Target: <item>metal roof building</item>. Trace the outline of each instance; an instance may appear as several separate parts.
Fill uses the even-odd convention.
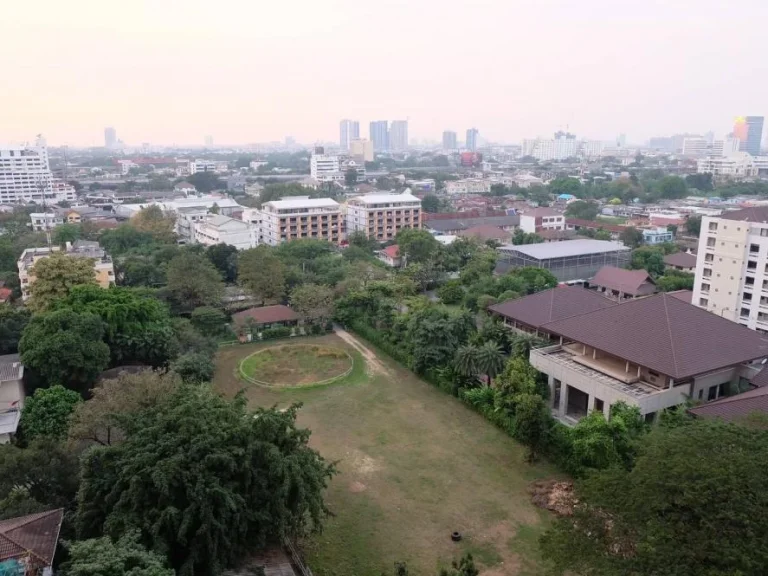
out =
[[[496,271],[502,273],[515,268],[530,266],[547,269],[561,281],[567,281],[592,278],[602,266],[624,267],[629,261],[631,250],[621,243],[588,239],[576,239],[557,242],[522,245],[506,245],[498,248],[499,256]]]

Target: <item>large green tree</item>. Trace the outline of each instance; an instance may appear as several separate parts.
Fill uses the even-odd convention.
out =
[[[30,298],[28,305],[34,312],[40,312],[49,309],[56,301],[67,297],[75,286],[86,285],[96,285],[96,278],[93,259],[71,256],[61,252],[55,252],[48,257],[38,260],[29,272],[35,279],[30,286]]]
[[[327,286],[308,283],[296,288],[291,292],[290,298],[291,306],[305,319],[311,322],[325,322],[329,320],[333,313],[333,304],[334,302],[333,291]]]
[[[150,235],[155,242],[164,243],[171,243],[176,241],[175,224],[176,226],[176,218],[175,214],[168,212],[164,212],[160,206],[156,205],[151,205],[142,209],[131,218],[130,223],[137,231]]]
[[[3,303],[0,307],[0,354],[7,354],[17,352],[20,338],[23,331],[30,319],[31,315],[30,310],[23,308],[19,308]]]
[[[175,576],[174,571],[166,566],[166,559],[160,554],[147,550],[140,542],[140,534],[136,530],[124,534],[115,542],[108,537],[104,537],[74,542],[68,547],[68,560],[62,567],[61,572],[63,576]]]
[[[96,314],[103,320],[105,329],[104,339],[111,351],[111,364],[116,365],[136,363],[160,366],[168,362],[173,352],[173,332],[170,316],[166,306],[148,294],[146,290],[121,287],[113,287],[107,290],[91,286],[81,286],[73,289],[67,299],[58,302],[57,309],[70,309],[78,313]]]
[[[399,248],[400,257],[408,264],[417,263],[422,264],[436,261],[442,248],[441,244],[437,241],[433,235],[425,230],[415,229],[404,229],[397,233],[396,241]]]
[[[308,446],[309,430],[296,428],[297,405],[283,411],[260,408],[249,414],[244,397],[226,400],[204,386],[182,386],[165,401],[131,416],[124,424],[125,440],[115,445],[91,448],[82,461],[82,478],[76,522],[81,539],[104,533],[114,537],[137,528],[145,545],[164,554],[180,576],[213,575],[240,558],[248,549],[259,549],[286,536],[300,536],[320,527],[326,512],[322,494],[335,468]]]
[[[62,439],[67,436],[70,416],[82,398],[78,392],[65,388],[59,384],[48,388],[41,388],[36,390],[32,396],[26,399],[20,422],[23,435],[26,440],[31,440],[37,437],[49,437],[55,439]]]
[[[768,467],[768,433],[718,421],[694,420],[686,425],[670,428],[657,428],[642,439],[637,460],[631,469],[615,466],[589,476],[576,486],[577,505],[573,516],[559,519],[542,539],[543,554],[556,574],[579,574],[591,576],[644,576],[652,574],[671,576],[715,576],[756,575],[768,573],[768,492],[764,488]]]
[[[652,275],[657,277],[665,273],[664,253],[660,248],[649,246],[641,246],[632,252],[629,265],[629,269],[644,269]]]
[[[98,315],[85,313],[79,314],[71,310],[58,310],[34,316],[24,331],[19,345],[20,357],[23,364],[38,373],[48,385],[60,384],[83,393],[87,391],[100,373],[109,363],[110,349],[103,341],[104,327],[102,319]]]
[[[237,278],[238,250],[235,246],[224,244],[216,244],[207,248],[205,254],[221,274],[226,283],[234,283]]]
[[[262,245],[255,248],[243,251],[240,255],[238,265],[239,275],[238,280],[241,285],[252,293],[257,300],[263,304],[280,302],[284,296],[286,288],[285,271],[285,266],[272,248]]]
[[[211,262],[204,256],[188,251],[184,251],[172,259],[168,265],[167,274],[167,288],[180,308],[187,309],[193,309],[200,306],[220,306],[224,292],[224,286],[221,275]]]
[[[599,212],[599,207],[597,203],[578,200],[572,202],[567,205],[565,215],[572,217],[587,220],[595,220]]]

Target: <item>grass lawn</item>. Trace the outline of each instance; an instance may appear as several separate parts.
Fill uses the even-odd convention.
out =
[[[252,354],[243,361],[242,370],[245,375],[270,385],[280,387],[305,385],[324,381],[339,376],[351,368],[352,361],[345,351],[335,347],[323,346],[316,344],[290,343],[292,344],[277,344]]]
[[[380,576],[384,570],[391,574],[394,561],[406,561],[412,575],[435,576],[439,568],[468,550],[474,555],[485,576],[519,575],[528,576],[539,574],[538,537],[547,524],[549,515],[532,506],[525,488],[534,479],[558,475],[552,467],[524,463],[524,448],[456,400],[422,381],[381,353],[363,369],[361,355],[336,335],[300,340],[306,344],[315,343],[347,348],[355,359],[353,373],[341,382],[321,387],[273,389],[249,385],[246,394],[252,403],[265,406],[303,401],[298,423],[312,430],[311,444],[328,459],[338,461],[339,474],[331,481],[326,500],[334,516],[328,519],[323,533],[314,537],[304,546],[308,563],[316,576]],[[221,391],[233,395],[244,385],[235,375],[241,359],[269,343],[226,347],[220,351],[215,382]],[[450,532],[458,530],[465,536],[459,544],[450,541]]]
[[[627,218],[598,215],[597,221],[607,224],[616,225],[622,225],[626,224]]]

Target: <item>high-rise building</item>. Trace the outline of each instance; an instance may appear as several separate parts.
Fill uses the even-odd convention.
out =
[[[407,120],[395,120],[391,122],[389,133],[389,146],[392,151],[402,151],[407,149],[408,145],[408,124]]]
[[[738,117],[735,122],[733,133],[734,137],[738,139],[740,143],[740,151],[746,152],[754,156],[760,155],[760,151],[762,140],[764,117],[760,116],[747,116],[745,117]]]
[[[479,131],[475,128],[471,128],[466,131],[466,146],[467,150],[472,151],[477,151],[477,138]]]
[[[117,144],[117,137],[115,128],[111,127],[104,128],[105,147],[110,149],[115,147]]]
[[[357,121],[346,119],[340,121],[340,147],[344,150],[349,150],[351,141],[354,140],[359,139],[359,121]]]
[[[370,162],[374,160],[374,155],[373,144],[370,140],[364,139],[356,139],[351,141],[350,146],[350,154],[354,157],[362,157],[365,162]]]
[[[204,138],[204,143],[205,147],[209,148],[213,147],[213,137],[210,135],[206,135]]]
[[[455,150],[457,147],[457,136],[456,132],[452,131],[444,131],[442,137],[442,146],[444,150]]]
[[[74,188],[65,182],[53,179],[49,164],[47,150],[42,140],[38,140],[36,146],[16,146],[5,148],[0,148],[0,204],[34,201],[41,204],[43,201],[56,202],[64,200],[73,201],[76,197]]]
[[[317,154],[313,154],[310,159],[310,176],[320,182],[344,181],[344,175],[341,171],[339,157],[334,155]]]
[[[380,121],[374,121],[369,124],[369,138],[373,143],[374,151],[384,151],[389,150],[389,136],[388,123],[385,119]]]
[[[261,212],[261,241],[266,244],[275,246],[288,241],[304,238],[319,239],[338,244],[342,240],[343,217],[339,204],[330,198],[311,198],[307,197],[292,197],[264,203]]]

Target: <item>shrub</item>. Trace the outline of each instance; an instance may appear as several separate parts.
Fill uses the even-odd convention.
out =
[[[292,328],[285,326],[278,326],[276,327],[264,329],[261,333],[263,340],[268,340],[284,338],[290,337],[292,334]]]
[[[464,299],[464,290],[460,281],[458,280],[450,280],[440,287],[437,291],[437,293],[441,300],[445,304],[458,304]]]
[[[487,310],[488,307],[498,302],[497,298],[491,295],[481,295],[477,300],[477,308],[481,310]]]

